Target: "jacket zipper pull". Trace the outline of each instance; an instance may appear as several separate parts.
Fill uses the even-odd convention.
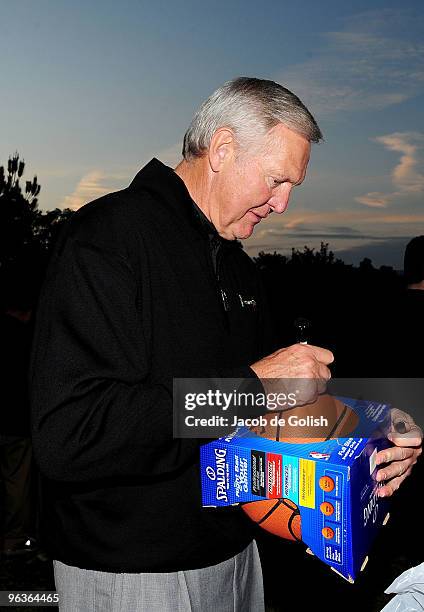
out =
[[[230,310],[227,296],[225,292],[221,287],[220,289],[222,302],[223,302],[224,310],[227,312]]]

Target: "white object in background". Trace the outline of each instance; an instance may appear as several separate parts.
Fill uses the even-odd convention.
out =
[[[389,587],[385,591],[386,594],[396,593],[396,595],[380,612],[424,612],[424,563],[415,567],[408,569],[395,579]]]

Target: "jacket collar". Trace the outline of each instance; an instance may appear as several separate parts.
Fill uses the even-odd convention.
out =
[[[235,240],[227,240],[221,237],[214,226],[207,218],[202,211],[192,199],[184,182],[175,172],[171,167],[167,166],[154,157],[150,162],[139,171],[130,184],[128,189],[135,192],[145,190],[154,194],[173,208],[178,215],[183,217],[205,236],[207,236],[212,247],[215,248],[220,245],[230,248],[235,246],[240,247],[240,243]]]

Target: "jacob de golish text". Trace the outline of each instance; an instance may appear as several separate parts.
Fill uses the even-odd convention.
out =
[[[318,417],[307,416],[302,418],[295,415],[291,415],[286,418],[281,417],[277,414],[272,417],[266,417],[262,416],[251,418],[243,418],[235,415],[232,419],[219,415],[215,415],[208,418],[197,417],[193,415],[186,415],[184,422],[187,427],[244,427],[275,426],[286,427],[284,426],[303,427],[328,427],[328,419],[322,416]]]

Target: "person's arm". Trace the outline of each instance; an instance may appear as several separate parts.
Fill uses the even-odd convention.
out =
[[[51,479],[62,481],[85,481],[126,476],[153,476],[178,470],[186,461],[195,460],[199,442],[193,440],[173,440],[172,425],[172,380],[154,384],[149,381],[150,360],[149,343],[144,337],[138,282],[126,259],[118,253],[92,243],[69,239],[51,267],[44,286],[38,309],[30,372],[33,441],[35,454],[42,472]]]

